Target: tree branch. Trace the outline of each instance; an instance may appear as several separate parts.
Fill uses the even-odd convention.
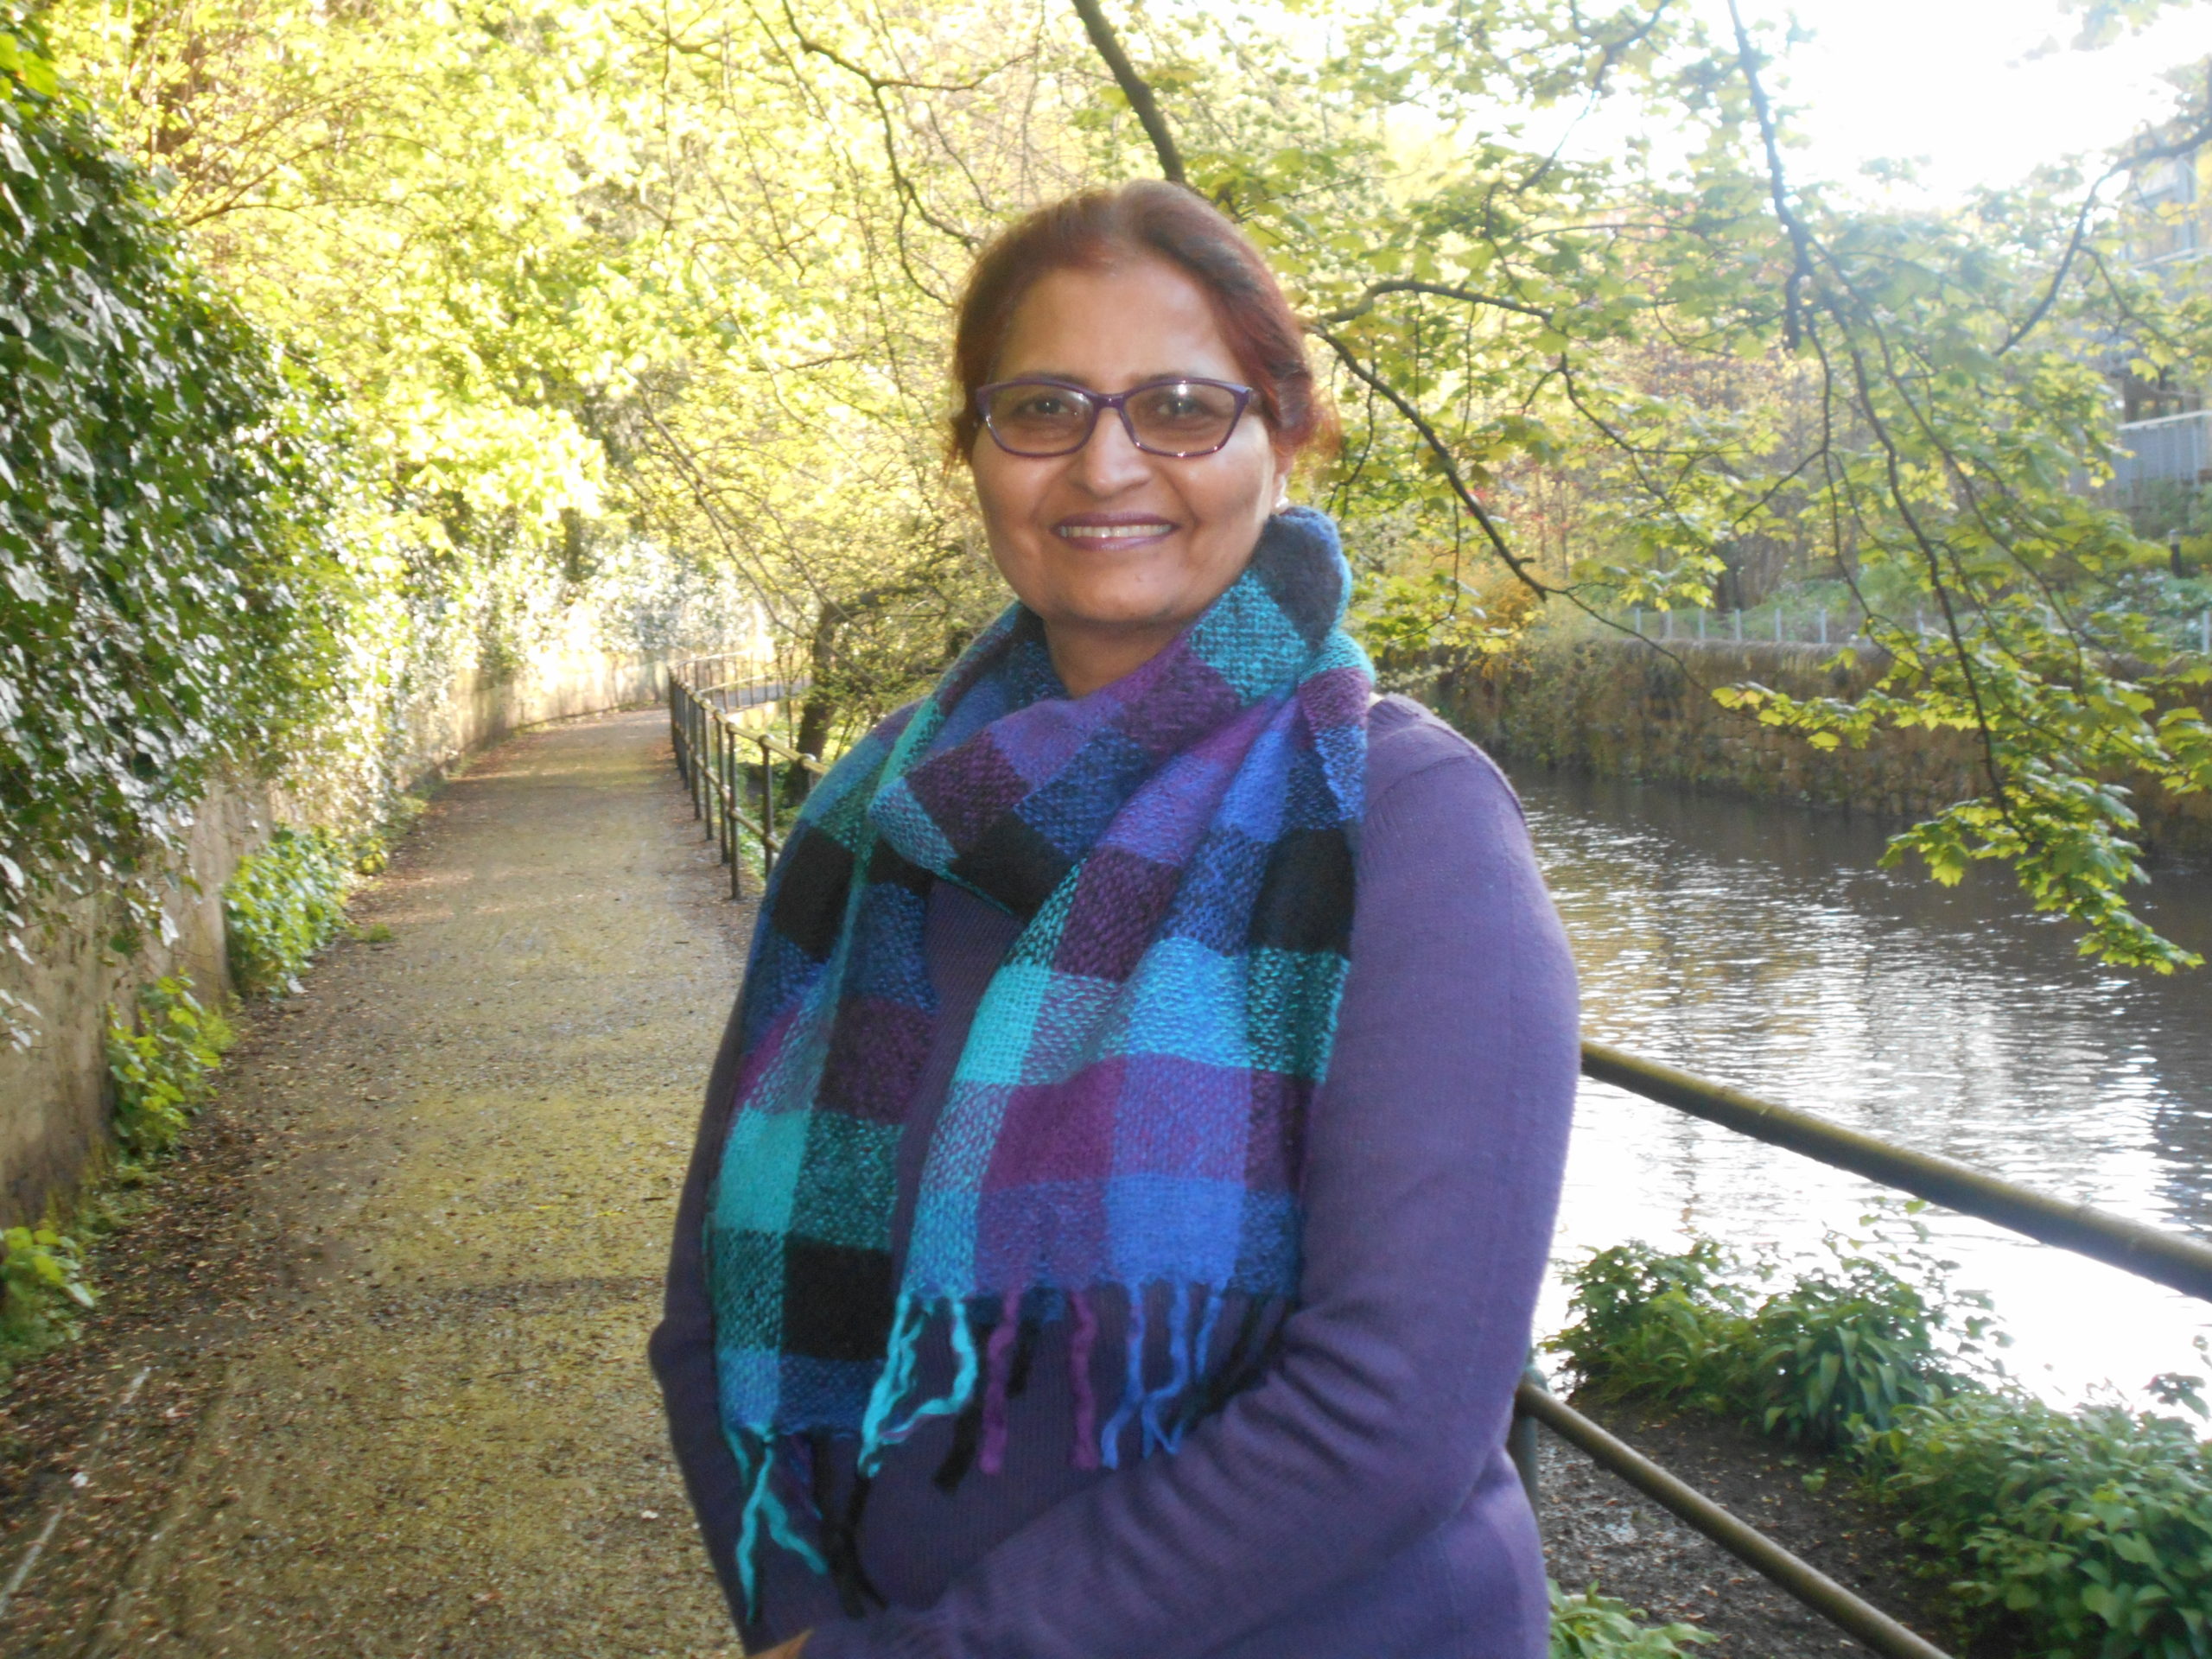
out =
[[[2212,141],[2212,118],[2182,138],[2142,150],[2117,162],[2094,182],[2076,216],[2068,246],[2043,298],[2024,320],[2008,333],[2006,339],[1997,349],[1999,355],[2010,350],[2039,326],[2056,302],[2082,248],[2089,220],[2103,187],[2117,175],[2158,160],[2174,159],[2190,154]],[[2208,105],[2212,106],[2212,86],[2208,86]]]
[[[1458,300],[1471,305],[1483,306],[1515,312],[1549,324],[1552,314],[1543,308],[1531,304],[1449,285],[1408,279],[1383,281],[1370,284],[1359,301],[1352,305],[1319,315],[1319,321],[1328,324],[1347,323],[1370,313],[1379,298],[1393,294],[1414,293]]]
[[[1183,161],[1175,141],[1148,84],[1141,77],[1123,50],[1096,0],[1072,0],[1088,36],[1131,107],[1151,143],[1164,178],[1177,184],[1187,184]]]
[[[1737,44],[1738,60],[1758,123],[1768,167],[1771,198],[1777,219],[1789,236],[1794,258],[1785,289],[1785,342],[1795,352],[1804,334],[1804,286],[1814,275],[1810,232],[1789,203],[1786,174],[1780,151],[1777,128],[1759,71],[1758,58],[1743,20],[1738,0],[1727,0]]]
[[[1433,455],[1456,497],[1483,531],[1493,550],[1519,582],[1541,597],[1547,598],[1557,591],[1534,575],[1527,562],[1514,553],[1484,506],[1464,480],[1453,454],[1433,425],[1407,397],[1366,367],[1347,344],[1318,323],[1308,322],[1308,331],[1331,347],[1350,373],[1389,403],[1418,434]]]

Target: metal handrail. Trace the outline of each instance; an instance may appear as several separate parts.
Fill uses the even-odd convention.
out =
[[[730,896],[734,899],[742,891],[740,830],[750,832],[761,846],[764,879],[784,845],[776,826],[777,755],[809,781],[827,772],[825,766],[766,732],[745,730],[734,716],[746,709],[786,699],[804,686],[762,676],[706,683],[702,666],[749,659],[725,657],[671,664],[667,683],[674,760],[708,837],[716,842],[720,861],[729,867]],[[747,810],[741,773],[757,765],[760,772],[759,814]],[[741,761],[738,752],[744,743],[757,749],[758,761]]]
[[[1751,1567],[1789,1594],[1888,1659],[1950,1659],[1946,1653],[1638,1452],[1592,1420],[1526,1380],[1516,1391],[1516,1413],[1537,1421]]]
[[[1582,1044],[1583,1074],[1836,1167],[1866,1176],[1944,1206],[2101,1262],[2200,1299],[2212,1300],[2212,1245],[2026,1188],[1947,1158],[1896,1146],[1815,1116],[1597,1043]]]

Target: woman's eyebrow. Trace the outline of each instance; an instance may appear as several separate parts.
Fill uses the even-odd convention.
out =
[[[1089,390],[1103,390],[1086,377],[1077,373],[1048,367],[1039,367],[1006,376],[1006,379],[1014,381],[1034,379],[1061,381]],[[1140,374],[1131,378],[1125,389],[1130,390],[1158,383],[1196,379],[1217,379],[1223,377],[1183,368],[1175,368]]]

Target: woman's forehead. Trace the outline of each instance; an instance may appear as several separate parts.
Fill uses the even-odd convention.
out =
[[[1135,258],[1099,268],[1061,268],[1039,277],[1018,304],[1002,341],[993,378],[1038,373],[1105,390],[1183,373],[1235,378],[1238,369],[1207,292],[1195,279],[1170,264],[1154,258]]]

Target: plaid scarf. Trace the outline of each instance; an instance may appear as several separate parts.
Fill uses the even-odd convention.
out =
[[[739,1090],[705,1229],[722,1424],[748,1486],[737,1562],[749,1599],[764,1534],[823,1568],[771,1487],[776,1448],[826,1433],[857,1436],[863,1478],[925,1418],[981,1408],[978,1468],[996,1470],[1016,1329],[1064,1320],[1070,1331],[1079,1466],[1116,1465],[1133,1427],[1143,1452],[1173,1448],[1210,1397],[1199,1382],[1223,1292],[1277,1303],[1295,1294],[1299,1272],[1298,1170],[1303,1111],[1327,1069],[1346,963],[1372,671],[1340,625],[1350,576],[1328,518],[1295,508],[1270,518],[1247,570],[1179,640],[1119,682],[1071,700],[1054,673],[1035,614],[1013,606],[962,657],[928,697],[881,721],[810,793],[765,896],[742,998]],[[983,992],[929,1146],[902,1272],[893,1267],[897,1148],[931,1043],[937,1007],[923,944],[928,891],[950,880],[1009,911],[1026,924]],[[1103,1427],[1090,1397],[1091,1292],[1108,1286],[1129,1299],[1126,1393]],[[949,1392],[918,1399],[918,1337],[942,1319],[957,1364]],[[1145,1376],[1147,1302],[1167,1322],[1168,1376]]]

